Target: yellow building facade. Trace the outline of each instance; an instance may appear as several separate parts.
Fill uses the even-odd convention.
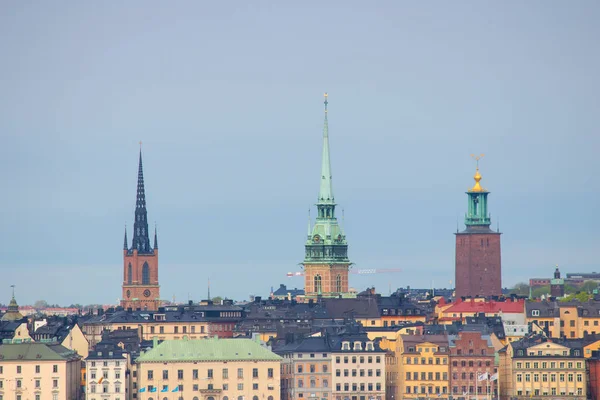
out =
[[[395,399],[416,399],[424,397],[449,398],[449,355],[448,340],[446,335],[399,335],[396,344],[396,351],[398,380],[397,391],[394,396]]]
[[[581,341],[575,341],[563,340],[557,343],[539,336],[536,338],[523,340],[511,343],[500,352],[499,380],[500,384],[500,398],[504,400],[538,398],[553,398],[585,400],[587,391],[585,361]]]
[[[185,338],[181,340],[166,341],[159,344],[155,341],[154,347],[137,358],[136,383],[134,390],[138,400],[159,400],[174,395],[188,400],[280,400],[280,374],[281,358],[255,341],[248,339],[212,339],[193,340]]]

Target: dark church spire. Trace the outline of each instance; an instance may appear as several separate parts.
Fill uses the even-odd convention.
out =
[[[157,231],[157,229],[156,224],[155,224],[154,241],[154,248],[155,250],[158,249]]]
[[[145,193],[143,173],[143,168],[141,146],[141,142],[140,144],[139,165],[138,172],[137,195],[136,200],[135,217],[133,238],[131,250],[137,249],[139,253],[152,253],[149,237]]]
[[[122,249],[127,250],[128,250],[128,246],[127,233],[126,225],[125,224],[124,240],[124,248]]]

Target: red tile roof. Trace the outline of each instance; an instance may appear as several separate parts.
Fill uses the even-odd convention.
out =
[[[490,301],[481,301],[467,300],[465,301],[459,300],[453,305],[443,311],[444,314],[451,313],[484,313],[488,314],[501,312],[504,313],[524,313],[524,307],[525,301],[522,299],[517,301],[507,300],[502,302]]]

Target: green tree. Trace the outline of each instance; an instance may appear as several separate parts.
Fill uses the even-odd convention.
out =
[[[510,294],[513,294],[521,296],[528,296],[529,294],[529,286],[527,283],[521,282],[519,283],[518,283],[510,290]]]
[[[581,286],[580,290],[585,292],[590,293],[594,290],[598,288],[598,283],[595,281],[590,281],[585,281],[583,285]]]
[[[220,296],[215,296],[217,297],[213,297],[212,300],[214,304],[219,304],[219,306],[222,302],[223,298]]]
[[[34,308],[37,309],[43,309],[48,308],[49,305],[48,305],[47,301],[43,300],[36,300],[33,305]]]
[[[550,287],[548,284],[547,286],[543,286],[534,288],[532,291],[532,296],[535,298],[541,298],[543,294],[544,295],[548,296],[550,293]]]

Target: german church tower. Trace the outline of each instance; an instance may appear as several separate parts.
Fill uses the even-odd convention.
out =
[[[156,227],[154,233],[154,245],[150,247],[150,241],[148,225],[141,149],[140,149],[134,226],[131,246],[128,245],[127,234],[125,229],[123,253],[124,258],[123,269],[123,277],[121,306],[126,309],[155,311],[159,308],[160,296],[158,278],[158,247]]]
[[[317,204],[317,217],[313,227],[309,219],[307,240],[305,246],[305,258],[303,263],[305,280],[305,295],[307,299],[321,297],[330,298],[348,295],[349,290],[348,278],[350,262],[348,258],[348,245],[342,228],[338,223],[336,216],[336,205],[333,191],[329,144],[327,98],[325,93],[325,100],[322,159],[320,185],[320,189]]]

